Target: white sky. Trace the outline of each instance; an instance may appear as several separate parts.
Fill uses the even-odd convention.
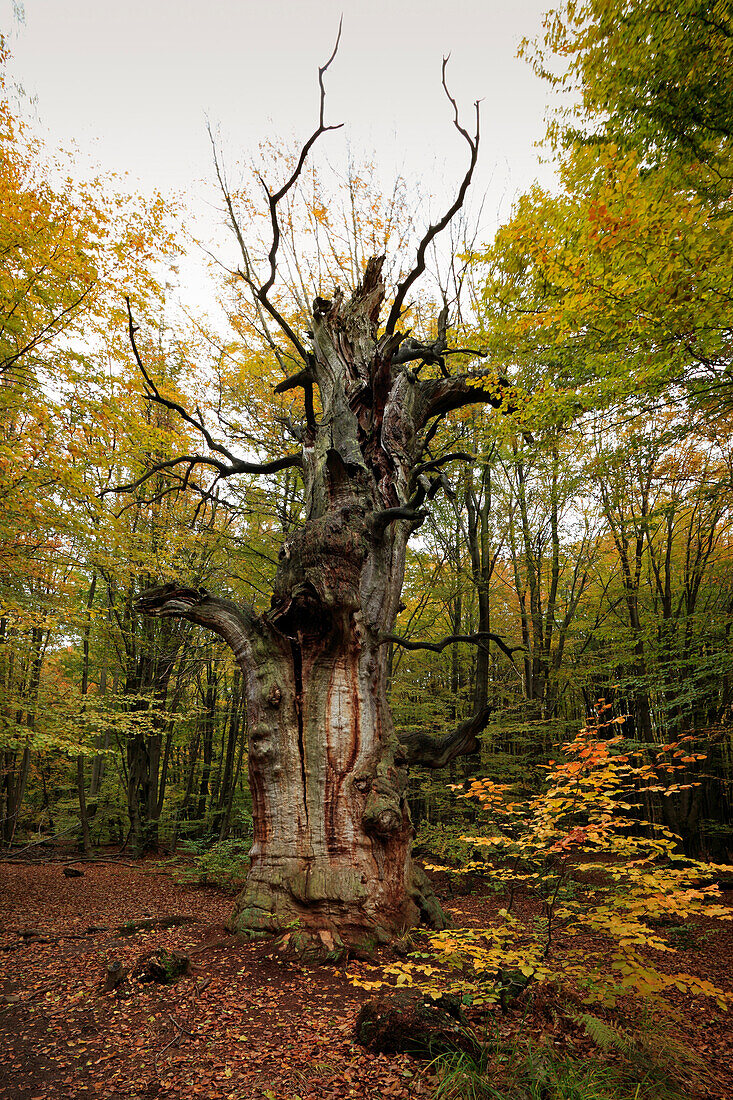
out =
[[[187,210],[204,220],[211,218],[199,181],[212,177],[211,152],[205,126],[206,116],[220,132],[227,162],[251,156],[262,138],[305,138],[315,126],[317,107],[317,69],[332,49],[340,13],[344,18],[341,48],[327,76],[327,122],[346,122],[344,130],[321,138],[323,152],[336,160],[348,141],[355,153],[375,154],[388,182],[399,169],[421,180],[425,189],[451,199],[466,167],[467,148],[452,127],[451,112],[440,86],[440,58],[450,51],[449,82],[468,127],[474,99],[482,99],[482,147],[473,195],[487,194],[483,218],[487,238],[499,220],[507,219],[514,199],[536,179],[549,182],[552,174],[533,144],[542,137],[550,90],[516,54],[521,37],[538,35],[547,0],[207,0],[25,0],[25,23],[14,22],[12,0],[0,0],[0,29],[9,34],[11,72],[35,102],[36,121],[52,146],[75,143],[104,169],[129,174],[130,189],[188,192]]]

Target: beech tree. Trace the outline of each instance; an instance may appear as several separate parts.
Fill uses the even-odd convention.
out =
[[[183,618],[219,633],[233,650],[246,686],[250,734],[249,769],[254,812],[254,838],[249,875],[230,922],[231,930],[270,934],[291,930],[292,945],[303,951],[367,949],[420,921],[441,928],[446,921],[425,876],[411,861],[412,828],[405,795],[410,763],[438,766],[477,747],[476,737],[489,718],[487,706],[438,739],[418,734],[397,738],[387,701],[388,655],[400,602],[408,538],[423,522],[428,504],[445,483],[444,465],[467,455],[431,454],[437,423],[454,410],[473,403],[507,405],[506,382],[487,371],[449,372],[450,356],[479,354],[448,346],[448,309],[441,310],[436,337],[421,339],[400,328],[410,291],[425,269],[427,249],[462,206],[476,165],[479,142],[478,103],[474,134],[465,130],[442,69],[443,86],[469,153],[469,164],[451,208],[423,234],[413,267],[389,297],[382,277],[383,255],[367,260],[361,282],[349,297],[337,288],[332,298],[314,297],[307,333],[297,332],[270,295],[278,277],[279,204],[296,184],[312,145],[333,126],[324,124],[324,75],[334,58],[319,69],[320,111],[317,129],[304,144],[291,177],[276,191],[266,190],[272,233],[266,279],[256,281],[227,185],[220,179],[231,226],[242,251],[241,277],[259,310],[282,331],[301,368],[276,386],[276,393],[302,388],[304,415],[297,452],[260,464],[239,457],[210,431],[199,408],[192,412],[162,392],[146,366],[136,340],[137,329],[130,310],[129,335],[149,400],[174,410],[202,438],[202,450],[159,462],[123,490],[131,491],[166,469],[188,486],[203,469],[213,470],[217,482],[248,473],[270,474],[293,468],[302,479],[306,507],[303,525],[289,533],[280,550],[269,610],[264,614],[202,589],[170,583],[144,593],[137,607],[151,616]]]

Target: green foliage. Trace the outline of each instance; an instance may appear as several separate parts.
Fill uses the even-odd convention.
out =
[[[587,1013],[582,1013],[573,1017],[600,1050],[607,1055],[618,1054],[617,1061],[625,1074],[637,1076],[650,1095],[664,1097],[687,1096],[689,1090],[697,1090],[705,1082],[706,1068],[700,1057],[691,1050],[689,1045],[674,1037],[670,1032],[675,1023],[675,1017],[659,1011],[659,1007],[650,1005],[636,1013],[633,1024],[612,1022]]]
[[[544,42],[535,48],[534,62],[538,73],[547,77],[555,56],[569,63],[565,75],[554,80],[582,95],[583,130],[569,132],[577,140],[609,139],[642,152],[648,162],[656,164],[675,161],[682,166],[711,163],[720,173],[721,161],[730,142],[733,111],[733,8],[728,0],[675,0],[579,0],[569,0],[546,16]]]
[[[181,842],[178,854],[170,862],[177,867],[175,881],[182,884],[193,884],[203,886],[214,886],[235,891],[241,886],[245,879],[249,864],[248,854],[251,847],[251,839],[233,839],[221,841],[207,837],[200,840],[189,840]]]
[[[701,929],[693,923],[681,924],[666,922],[655,922],[650,923],[663,927],[667,943],[675,950],[687,951],[700,949],[710,938],[711,933]]]
[[[703,1068],[694,1065],[678,1043],[673,1051],[667,1044],[653,1046],[659,1033],[641,1031],[632,1036],[596,1017],[584,1016],[577,1019],[605,1056],[600,1062],[559,1054],[548,1045],[533,1043],[520,1035],[512,1041],[491,1040],[485,1044],[480,1059],[467,1054],[444,1055],[431,1064],[439,1079],[434,1100],[687,1100],[689,1083],[699,1083]]]
[[[629,1048],[628,1038],[618,1029],[606,1021],[587,1013],[579,1014],[578,1020],[594,1043],[605,1052],[615,1050],[625,1053]]]
[[[461,864],[465,863],[469,850],[469,846],[463,836],[464,830],[464,823],[452,824],[438,822],[434,823],[425,822],[418,828],[414,842],[415,848],[448,861],[453,864]]]

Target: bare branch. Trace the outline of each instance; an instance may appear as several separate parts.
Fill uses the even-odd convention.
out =
[[[436,342],[428,344],[424,344],[414,340],[406,340],[391,360],[392,366],[399,366],[415,360],[421,360],[427,364],[438,363],[444,356],[459,355],[468,355],[478,358],[486,358],[486,352],[481,349],[467,348],[459,348],[451,349],[438,347]]]
[[[413,469],[411,476],[411,481],[415,481],[419,476],[429,471],[437,470],[442,466],[453,461],[476,462],[476,456],[463,452],[452,452],[442,456],[420,464]]]
[[[465,348],[447,348],[447,338],[448,304],[441,309],[438,319],[438,332],[435,341],[422,342],[406,334],[398,350],[392,356],[390,348],[389,358],[391,366],[395,367],[418,360],[425,364],[439,364],[443,377],[449,377],[444,358],[452,355],[469,355],[480,358],[485,358],[487,353],[483,349]],[[387,338],[387,342],[391,341],[400,342],[400,333]],[[415,373],[419,374],[419,368]]]
[[[284,469],[295,466],[302,468],[302,454],[299,452],[263,463],[251,462],[234,458],[231,464],[226,464],[210,456],[198,455],[185,455],[156,463],[135,481],[122,486],[104,488],[99,494],[100,498],[110,493],[120,493],[133,491],[158,473],[173,469],[177,465],[188,464],[188,471],[180,486],[181,489],[188,487],[188,480],[195,466],[202,465],[214,468],[218,471],[218,480],[238,474],[247,473],[267,475],[276,473]]]
[[[454,410],[469,404],[489,404],[507,413],[513,411],[515,406],[506,400],[502,388],[510,385],[509,381],[490,372],[477,372],[443,379],[429,379],[419,381],[419,399],[422,404],[420,415],[415,418],[418,429],[425,426],[428,420],[435,416],[441,417]]]
[[[305,388],[313,383],[313,377],[311,373],[308,369],[304,369],[296,374],[288,377],[274,387],[274,394],[281,394],[295,388],[301,387]]]
[[[279,394],[286,392],[293,388],[302,387],[304,391],[304,400],[307,429],[315,435],[316,423],[313,396],[314,379],[308,367],[307,368],[285,379],[275,387],[274,393]]]
[[[177,402],[163,396],[148,372],[144,364],[135,339],[135,335],[139,329],[135,324],[132,316],[130,298],[125,298],[128,314],[128,328],[131,345],[136,362],[146,384],[147,389],[146,394],[147,399],[178,413],[182,419],[201,434],[212,451],[222,455],[231,461],[235,461],[234,455],[223,445],[215,441],[204,424],[201,415],[197,409],[198,418],[191,416],[185,408]]]
[[[135,610],[152,617],[183,618],[213,630],[225,639],[241,664],[247,658],[254,614],[250,607],[237,605],[231,600],[211,596],[204,588],[193,589],[174,584],[167,584],[144,592],[135,605]]]
[[[270,193],[263,180],[263,186],[268,197],[273,234],[273,239],[269,254],[270,272],[269,277],[259,290],[260,301],[266,297],[276,279],[276,259],[281,233],[277,216],[277,206],[296,182],[301,172],[309,151],[319,137],[325,132],[342,128],[343,124],[328,127],[324,124],[325,90],[323,77],[335,58],[340,41],[343,20],[341,17],[335,46],[328,60],[318,71],[320,92],[319,123],[317,128],[302,148],[295,168],[290,177],[276,193]]]
[[[200,497],[191,522],[195,524],[202,509],[205,509],[207,502],[212,502],[212,509],[219,506],[229,512],[235,511],[241,514],[243,510],[224,498],[220,497],[216,489],[221,478],[218,474],[208,489],[204,489],[198,482],[191,479],[193,466],[189,466],[183,477],[169,471],[166,486],[149,497],[136,497],[129,501],[113,514],[117,519],[132,507],[149,506],[155,503],[159,503],[167,497],[187,489],[196,493]],[[99,493],[100,498],[106,493]]]
[[[450,487],[444,474],[440,471],[434,478],[430,479],[418,470],[411,483],[417,482],[415,490],[407,501],[403,504],[373,513],[366,520],[373,534],[381,536],[388,525],[396,521],[407,520],[412,524],[411,532],[417,530],[428,516],[428,512],[420,507],[427,500],[432,500],[442,487],[450,494]],[[435,468],[440,465],[441,459],[425,465]],[[446,456],[445,462],[450,457],[464,457],[458,455]]]
[[[490,641],[497,645],[508,658],[513,661],[513,652],[524,651],[524,646],[511,647],[499,636],[491,632],[477,632],[470,635],[451,635],[435,643],[423,641],[416,641],[391,634],[380,637],[380,643],[391,642],[409,650],[428,650],[433,652],[440,653],[450,644],[462,643],[478,645],[483,645],[485,641]]]
[[[480,135],[479,120],[479,102],[475,102],[476,116],[476,129],[473,139],[460,123],[457,105],[447,86],[446,79],[447,56],[442,61],[442,84],[448,99],[454,109],[454,125],[467,142],[470,150],[470,163],[454,203],[439,221],[429,227],[418,248],[415,265],[398,287],[396,295],[386,324],[385,332],[388,336],[393,333],[400,318],[406,295],[414,283],[425,270],[427,249],[436,236],[445,229],[455,215],[462,207],[477,161]]]
[[[209,128],[209,133],[214,151],[214,160],[217,176],[226,205],[230,223],[238,241],[244,264],[244,270],[240,269],[238,274],[251,290],[256,301],[280,327],[307,366],[310,362],[311,356],[291,326],[269,299],[268,294],[275,282],[277,271],[277,256],[281,235],[277,206],[295,184],[300,175],[309,151],[323,133],[342,128],[343,124],[326,126],[324,121],[325,95],[324,75],[335,58],[339,46],[342,28],[341,18],[334,48],[327,62],[318,69],[318,75],[320,94],[318,127],[302,147],[295,169],[280,189],[272,194],[262,178],[261,182],[267,198],[272,228],[272,243],[268,254],[269,274],[265,282],[258,286],[251,274],[249,256],[234,209],[232,198],[219,163],[214,140]],[[307,400],[308,409],[313,402]]]
[[[204,456],[196,455],[184,455],[176,458],[157,463],[134,481],[120,486],[106,487],[98,494],[100,498],[112,494],[131,492],[145,483],[156,474],[167,470],[171,470],[178,465],[187,464],[188,468],[184,481],[180,488],[184,488],[194,467],[199,464],[208,465],[218,469],[223,468],[224,464],[214,459],[208,459]]]
[[[229,221],[238,243],[245,269],[238,268],[236,273],[247,285],[252,292],[265,332],[265,336],[269,345],[273,348],[280,361],[281,355],[266,326],[261,310],[265,309],[270,316],[278,325],[293,345],[301,359],[307,363],[309,358],[308,353],[290,325],[262,291],[251,275],[251,264],[249,255],[234,208],[233,201],[220,164],[213,136],[209,127],[209,135],[213,151],[215,169],[229,217]]]
[[[248,473],[267,475],[276,473],[290,467],[302,468],[302,452],[297,452],[280,458],[260,463],[238,459],[232,464],[232,468],[227,471],[227,477],[231,474]]]
[[[232,225],[245,261],[246,271],[239,271],[240,277],[246,282],[258,303],[265,309],[286,335],[307,366],[312,358],[292,328],[268,297],[277,275],[277,256],[281,235],[278,213],[278,205],[298,180],[309,152],[319,137],[324,133],[342,128],[343,124],[326,125],[324,120],[325,100],[324,76],[336,56],[340,42],[343,18],[341,18],[335,45],[327,62],[317,70],[320,93],[318,126],[302,147],[295,168],[284,184],[275,192],[271,192],[263,179],[261,182],[267,198],[272,229],[272,241],[268,255],[269,271],[267,279],[259,287],[251,277],[247,252],[234,211],[232,200],[215,156],[217,174]]]
[[[394,507],[369,514],[367,520],[368,526],[374,534],[380,536],[390,524],[402,520],[406,520],[416,525],[415,529],[424,522],[427,517],[428,512],[412,507],[409,502],[405,505]]]
[[[264,463],[247,461],[237,457],[227,448],[214,440],[204,423],[200,409],[196,406],[196,416],[192,416],[181,404],[162,395],[145,366],[136,343],[135,335],[138,329],[133,320],[129,296],[126,300],[129,323],[129,336],[135,359],[147,387],[145,396],[149,400],[177,413],[185,422],[200,433],[211,450],[229,460],[225,462],[210,455],[184,455],[156,463],[135,481],[123,486],[103,489],[99,496],[112,492],[131,492],[157,473],[172,469],[180,464],[188,464],[188,469],[181,488],[185,488],[195,466],[202,465],[217,469],[219,479],[242,473],[272,474],[289,467],[297,466],[302,468],[302,452],[291,454]]]

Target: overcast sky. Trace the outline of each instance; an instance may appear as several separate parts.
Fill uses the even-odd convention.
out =
[[[130,188],[188,191],[195,209],[199,180],[211,176],[211,152],[205,127],[206,117],[220,131],[227,160],[252,154],[262,138],[308,136],[317,116],[317,66],[329,55],[343,11],[343,34],[339,54],[327,76],[327,121],[346,123],[343,131],[322,138],[324,153],[337,158],[347,140],[355,152],[375,153],[387,179],[398,169],[421,179],[426,190],[451,196],[466,167],[466,148],[452,127],[451,112],[440,87],[440,58],[450,52],[449,81],[467,123],[474,99],[482,99],[482,149],[474,194],[487,193],[484,217],[486,235],[509,214],[513,199],[536,179],[551,179],[533,144],[542,136],[550,91],[516,55],[521,37],[537,35],[550,0],[224,0],[24,0],[24,22],[14,20],[12,0],[0,0],[1,28],[9,37],[12,73],[33,99],[36,119],[51,144],[66,146],[73,140],[104,169],[130,173]]]

